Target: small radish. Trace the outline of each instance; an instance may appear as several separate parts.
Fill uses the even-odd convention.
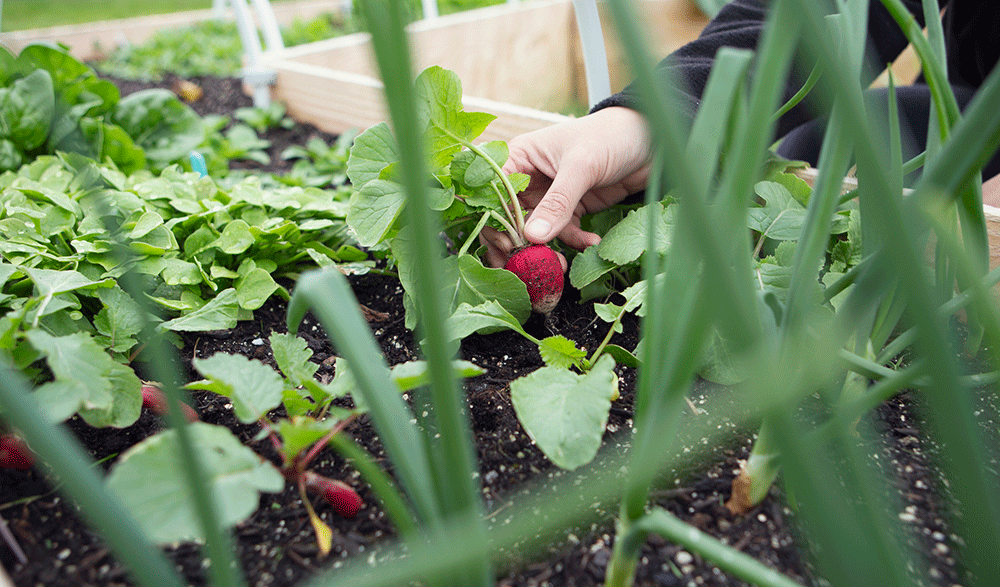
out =
[[[0,467],[13,469],[24,470],[30,469],[33,465],[35,461],[34,455],[23,440],[16,436],[10,434],[0,435]]]
[[[167,414],[169,410],[169,406],[165,394],[157,385],[149,383],[144,383],[141,388],[142,398],[142,406],[149,409],[158,415],[162,416]],[[199,417],[193,408],[182,402],[181,408],[188,422],[194,422],[199,421]]]
[[[355,490],[345,483],[341,481],[327,478],[311,472],[306,473],[306,487],[319,491],[335,512],[344,517],[354,518],[364,503]]]
[[[545,245],[535,244],[515,249],[503,267],[519,277],[526,285],[533,310],[546,316],[551,313],[558,303],[564,287],[564,279],[562,267],[557,253]]]

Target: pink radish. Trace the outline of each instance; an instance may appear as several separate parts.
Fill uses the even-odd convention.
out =
[[[0,435],[0,467],[22,470],[26,470],[31,468],[35,461],[34,455],[23,440],[16,436],[10,434]]]
[[[311,472],[306,472],[306,486],[321,493],[325,499],[335,512],[344,517],[354,518],[364,503],[354,489],[342,481],[327,478]]]
[[[149,409],[158,415],[162,416],[167,414],[169,410],[169,405],[163,391],[157,385],[149,383],[144,383],[141,388],[142,398],[142,406]],[[199,417],[193,408],[184,403],[181,403],[181,408],[188,422],[194,422],[199,421]]]
[[[526,285],[533,310],[544,315],[549,315],[559,302],[564,286],[563,270],[558,255],[546,245],[535,244],[515,249],[503,267],[512,272],[520,278]]]

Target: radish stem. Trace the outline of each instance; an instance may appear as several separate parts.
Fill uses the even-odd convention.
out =
[[[459,255],[465,254],[471,246],[472,242],[476,239],[494,211],[489,211],[484,214],[475,228],[470,234],[461,247],[458,252]]]
[[[504,196],[496,185],[491,182],[490,186],[494,191],[498,198],[511,224],[517,226],[518,224],[517,220],[514,214],[507,205]],[[520,232],[515,235],[520,237]],[[523,242],[517,245],[520,246],[524,244]]]
[[[523,215],[516,192],[508,177],[496,162],[483,150],[469,141],[455,134],[445,127],[435,124],[436,127],[447,135],[461,144],[477,155],[483,158],[491,167],[504,186],[513,209],[512,213],[504,198],[500,196],[500,201],[508,215],[513,217],[513,222],[517,230],[512,234],[517,246],[523,245],[523,234],[524,224]]]

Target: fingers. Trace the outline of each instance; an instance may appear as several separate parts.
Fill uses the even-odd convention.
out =
[[[560,240],[568,246],[581,251],[589,247],[600,243],[601,237],[594,233],[582,230],[579,226],[574,223],[569,223],[558,236]]]
[[[480,232],[479,239],[480,243],[487,247],[485,255],[486,264],[496,268],[503,267],[510,255],[513,249],[513,243],[507,234],[496,230],[487,226]]]
[[[592,158],[585,154],[581,157],[567,153],[548,190],[528,217],[524,228],[525,238],[533,243],[542,244],[551,240],[561,233],[571,222],[578,205],[586,192],[594,186],[594,164],[588,161]]]

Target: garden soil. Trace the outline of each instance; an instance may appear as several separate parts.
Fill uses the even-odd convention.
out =
[[[682,419],[716,422],[732,442],[707,448],[691,438],[695,458],[688,469],[665,478],[654,492],[656,502],[684,520],[804,584],[820,584],[810,563],[808,541],[797,532],[795,511],[776,484],[762,504],[736,517],[724,507],[740,459],[746,457],[752,442],[752,430],[740,430],[723,417],[696,408],[733,392],[700,382]],[[249,586],[294,586],[355,556],[378,565],[381,547],[391,542],[395,531],[362,479],[340,456],[328,450],[317,460],[316,471],[356,487],[366,504],[352,520],[335,515],[318,497],[312,503],[333,530],[333,551],[321,556],[304,506],[294,488],[261,497],[261,508],[232,532]],[[0,470],[0,522],[10,530],[10,539],[0,541],[0,563],[17,587],[67,587],[132,585],[128,574],[39,466],[29,471]],[[485,510],[490,524],[504,524],[506,512],[525,490],[574,480],[551,466],[517,422],[510,399],[508,382],[543,365],[535,347],[519,335],[509,332],[470,337],[462,344],[461,357],[484,367],[488,373],[465,382],[469,412],[475,438]],[[947,586],[963,584],[964,572],[953,554],[957,539],[946,526],[950,501],[943,478],[931,465],[934,448],[924,443],[917,394],[910,392],[897,397],[866,416],[883,441],[873,456],[889,476],[894,490],[885,506],[906,523],[907,539],[922,558],[911,563],[915,584]],[[547,547],[524,553],[507,553],[498,563],[498,586],[600,586],[611,553],[615,504],[583,505],[590,515]],[[371,273],[350,280],[390,365],[419,358],[413,335],[404,326],[402,290],[395,278]],[[284,302],[272,300],[231,331],[185,334],[180,356],[192,380],[191,359],[223,352],[242,354],[274,365],[266,339],[273,332],[286,332]],[[655,536],[643,548],[637,571],[637,586],[727,586],[744,584],[698,556]],[[609,326],[596,318],[592,303],[582,303],[570,288],[548,322],[533,317],[525,327],[536,336],[560,333],[587,348],[595,348]],[[77,419],[69,421],[70,429],[105,470],[124,450],[165,426],[156,416],[145,412],[134,425],[124,429],[93,429]],[[226,398],[196,391],[192,403],[203,421],[228,426],[265,458],[278,461],[269,443],[255,440],[259,427],[239,424]],[[251,103],[235,79],[195,78],[204,93],[192,106],[201,114],[228,114]],[[622,398],[614,403],[606,435],[608,451],[628,443],[636,375],[631,369],[619,368]],[[289,167],[279,156],[288,145],[303,145],[310,137],[335,138],[304,124],[266,132],[272,166],[242,166],[280,173]],[[205,565],[197,545],[184,543],[164,549],[190,585],[207,585]],[[299,328],[320,366],[318,377],[331,377],[336,350],[310,315]],[[366,418],[352,423],[346,431],[391,472],[391,468]],[[178,80],[168,79],[157,84],[115,80],[124,94],[151,86],[175,87]],[[638,323],[631,319],[613,342],[634,349]]]

